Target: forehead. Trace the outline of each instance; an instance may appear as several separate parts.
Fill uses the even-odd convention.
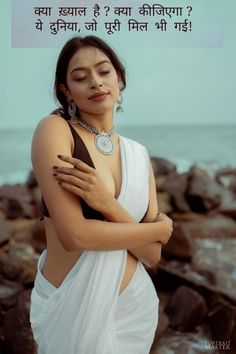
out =
[[[85,48],[80,48],[72,57],[70,61],[68,66],[68,70],[72,70],[77,67],[88,67],[93,66],[98,62],[105,60],[107,60],[110,62],[109,58],[102,51],[97,48],[93,47],[83,47]]]

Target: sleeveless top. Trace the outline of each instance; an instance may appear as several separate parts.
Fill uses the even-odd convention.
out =
[[[86,146],[82,139],[77,132],[70,123],[66,120],[70,128],[74,141],[74,149],[73,154],[72,156],[81,160],[90,166],[94,168],[95,168],[94,164]],[[86,219],[90,219],[105,220],[104,216],[99,212],[96,210],[92,208],[82,199],[81,200],[81,206],[83,214]],[[42,196],[42,204],[43,216],[39,219],[42,220],[46,215],[46,217],[50,217],[50,215],[44,200]]]

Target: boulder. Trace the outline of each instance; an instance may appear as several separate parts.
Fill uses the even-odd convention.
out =
[[[4,201],[6,217],[9,219],[24,218],[34,218],[37,216],[36,213],[35,208],[32,204],[17,200],[18,199],[8,199]]]
[[[170,195],[173,206],[176,211],[185,212],[190,212],[191,210],[185,196],[188,186],[188,181],[189,177],[188,173],[183,173],[179,174],[173,174],[167,177],[165,183],[162,189]]]
[[[158,206],[160,211],[165,214],[170,214],[173,210],[171,203],[170,197],[168,193],[162,192],[158,192],[157,195]]]
[[[164,176],[174,173],[176,173],[176,165],[169,161],[163,158],[153,157],[152,156],[151,161],[154,173],[155,176],[165,175]]]
[[[161,175],[160,176],[156,176],[155,179],[156,185],[156,189],[158,193],[161,192],[163,192],[163,188],[167,178],[167,176]]]
[[[24,202],[29,203],[32,201],[32,197],[26,185],[22,184],[18,184],[12,185],[6,184],[0,187],[0,200],[8,199],[12,199],[17,200]]]
[[[205,171],[200,169],[192,169],[188,187],[186,195],[188,203],[193,211],[201,213],[205,213],[205,212],[213,209],[219,207],[225,190],[215,179],[208,175],[207,175]]]
[[[11,226],[9,226],[7,222],[2,221],[0,224],[0,246],[1,246],[8,242],[11,238],[13,234],[13,230]]]
[[[236,193],[236,168],[227,168],[217,171],[216,175],[216,179],[221,185],[235,193]]]
[[[35,209],[33,205],[33,198],[31,194],[26,185],[17,184],[15,185],[7,185],[7,184],[0,187],[0,199],[2,202],[3,207],[7,218],[12,219],[21,217],[32,218],[36,217],[36,213]]]
[[[164,334],[168,328],[169,324],[169,319],[167,315],[166,315],[164,311],[160,311],[159,314],[158,324],[155,335],[153,343],[151,349],[150,354],[154,354],[157,353],[156,349],[157,351],[158,342],[160,339]]]
[[[13,252],[1,252],[0,255],[0,275],[1,277],[6,279],[18,281],[20,277],[22,270],[21,262],[11,253]]]
[[[10,259],[15,260],[20,263],[19,264],[19,268],[21,269],[20,276],[20,283],[26,287],[32,287],[35,279],[38,257],[35,253],[33,247],[25,243],[21,242],[15,242],[12,246],[10,251],[9,254]]]
[[[171,327],[180,331],[193,331],[201,322],[206,315],[208,311],[206,303],[203,297],[199,293],[192,289],[188,287],[184,286],[180,286],[175,292],[171,298],[165,310],[169,318]]]
[[[187,261],[191,261],[192,257],[193,248],[191,238],[189,231],[185,228],[184,227],[183,223],[174,222],[173,225],[173,231],[172,235],[167,244],[163,247],[163,251],[162,251],[165,258],[169,258],[173,259],[174,258],[181,259]]]
[[[212,216],[205,216],[200,223],[198,220],[194,221],[187,221],[182,223],[182,227],[187,230],[185,232],[190,234],[192,239],[209,238],[223,239],[224,238],[236,238],[236,222],[230,218],[222,215],[214,215]]]
[[[207,321],[210,325],[213,338],[217,338],[217,341],[230,341],[231,351],[234,345],[235,350],[236,348],[235,336],[236,330],[236,307],[228,303],[221,298],[218,302],[214,304],[214,307],[210,311],[208,315]]]
[[[28,290],[21,293],[17,306],[13,308],[9,309],[4,318],[3,327],[4,344],[8,352],[12,354],[37,354],[36,345],[34,341],[30,324],[29,320],[30,300],[31,290]]]
[[[3,279],[1,280],[0,281],[0,303],[4,308],[8,308],[16,305],[17,301],[18,301],[18,297],[23,288],[22,287],[21,285],[16,282],[10,281]]]
[[[29,173],[26,183],[26,186],[31,189],[37,187],[38,185],[35,175],[32,169]]]
[[[218,210],[218,212],[228,216],[236,220],[236,199],[235,195],[232,191],[228,190],[227,189],[223,195],[223,196],[221,204]]]

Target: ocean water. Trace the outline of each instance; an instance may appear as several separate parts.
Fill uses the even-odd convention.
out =
[[[187,171],[193,164],[197,164],[209,170],[214,172],[221,168],[230,167],[236,167],[236,125],[230,126],[161,126],[129,127],[118,127],[117,130],[120,135],[131,138],[143,144],[147,147],[150,156],[156,156],[165,158],[174,163],[175,163],[179,172]],[[24,130],[2,129],[0,132],[0,149],[1,153],[0,176],[0,184],[10,183],[11,184],[25,182],[31,168],[30,150],[33,130]]]

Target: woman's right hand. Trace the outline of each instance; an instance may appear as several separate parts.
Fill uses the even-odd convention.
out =
[[[155,220],[158,226],[158,241],[162,243],[164,245],[166,245],[170,238],[172,234],[173,230],[173,222],[167,215],[159,212]],[[162,224],[161,227],[162,225],[161,233],[160,230],[160,222]]]

